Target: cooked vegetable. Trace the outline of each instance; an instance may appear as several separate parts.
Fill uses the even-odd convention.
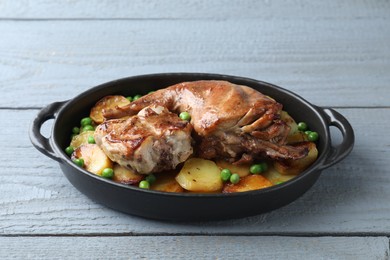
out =
[[[84,160],[81,158],[78,158],[71,160],[76,164],[81,167],[84,167]]]
[[[221,170],[224,169],[229,169],[231,172],[236,173],[241,177],[243,177],[249,175],[250,173],[249,168],[250,170],[250,164],[244,164],[236,165],[223,160],[218,160],[220,161],[216,161],[216,163]]]
[[[92,125],[86,125],[82,127],[81,132],[92,131],[96,130],[95,129]]]
[[[116,182],[118,182],[124,184],[134,184],[138,183],[143,180],[144,176],[135,172],[134,170],[128,169],[118,164],[115,164],[113,169],[115,174],[114,175],[112,179]]]
[[[149,174],[149,175],[145,177],[146,182],[147,181],[151,184],[153,184],[156,180],[156,178],[154,174]]]
[[[74,149],[74,147],[72,146],[68,146],[65,150],[66,154],[70,155],[69,156],[73,153]]]
[[[308,136],[308,135],[303,132],[299,131],[298,131],[293,134],[288,136],[287,137],[287,144],[293,144],[302,142],[309,141]]]
[[[311,142],[304,142],[297,145],[299,145],[307,148],[308,152],[307,156],[297,160],[293,160],[289,159],[290,160],[276,161],[274,162],[274,166],[277,171],[282,174],[293,175],[299,174],[307,168],[317,159],[318,153],[315,143]]]
[[[94,122],[98,124],[102,123],[105,119],[103,115],[104,110],[114,109],[115,107],[119,107],[124,106],[130,103],[128,99],[123,96],[119,95],[113,95],[111,96],[107,96],[98,101],[95,105],[91,110],[90,113],[90,117]]]
[[[155,181],[151,184],[150,189],[153,190],[167,192],[184,192],[184,190],[178,183],[175,179],[176,173],[168,173],[164,172],[159,174]]]
[[[187,112],[181,112],[179,115],[179,116],[182,120],[189,121],[191,120],[191,115]]]
[[[232,174],[230,170],[228,169],[222,169],[221,174],[220,172],[221,176],[221,179],[225,182],[229,180],[230,180],[230,178]]]
[[[314,142],[318,140],[319,136],[317,132],[311,131],[313,132],[311,132],[307,135],[309,140],[310,141]]]
[[[275,185],[276,184],[287,181],[297,176],[295,175],[288,175],[279,173],[275,168],[271,165],[267,171],[263,173],[262,172],[262,176],[269,180],[269,181]]]
[[[75,149],[84,144],[88,144],[89,137],[92,137],[93,139],[94,131],[85,131],[80,134],[73,137],[71,142],[70,145],[71,146]]]
[[[144,181],[142,181],[139,183],[139,187],[143,189],[149,189],[150,187],[150,185],[148,181],[142,180]]]
[[[101,176],[102,174],[102,177],[111,179],[114,175],[114,172],[112,168],[107,168],[103,169]]]
[[[285,111],[282,111],[281,114],[281,120],[282,120],[287,123],[287,124],[290,128],[289,135],[291,135],[298,131],[298,126],[294,119]]]
[[[80,132],[80,128],[78,127],[73,127],[72,132],[74,134],[79,134]]]
[[[222,192],[224,193],[241,192],[256,190],[272,186],[271,182],[261,175],[250,175],[243,177],[237,184],[230,183],[225,185]]]
[[[82,119],[81,119],[80,123],[82,127],[84,127],[88,125],[91,125],[92,123],[92,119],[90,117],[86,117]]]
[[[127,96],[126,99],[128,99],[130,102],[134,100],[133,99],[131,96]]]
[[[142,97],[143,96],[138,94],[133,97],[133,101],[134,101]]]
[[[266,171],[268,168],[268,167],[267,163],[263,162],[264,163],[256,164],[252,165],[250,168],[250,173],[255,174],[259,174]]]
[[[230,178],[230,182],[233,184],[237,184],[240,180],[240,176],[236,173],[235,173],[233,174],[232,174]]]
[[[208,192],[221,190],[223,186],[222,180],[220,176],[220,170],[216,164],[212,161],[199,158],[191,158],[185,162],[183,167],[179,173],[175,178],[179,185],[185,189],[191,191]]]
[[[298,130],[301,131],[306,131],[307,129],[308,128],[306,123],[304,122],[299,122],[298,125]]]
[[[87,142],[90,144],[95,144],[95,140],[93,136],[88,136]]]
[[[106,168],[111,168],[113,167],[113,163],[111,161],[101,149],[98,145],[94,144],[84,144],[75,149],[75,150],[72,155],[72,160],[82,158],[84,159],[84,165],[86,170],[98,175],[102,175],[102,171]]]

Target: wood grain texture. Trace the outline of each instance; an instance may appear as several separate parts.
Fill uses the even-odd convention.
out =
[[[312,19],[307,17],[290,19],[276,17],[271,19],[210,20],[127,20],[57,21],[0,21],[0,31],[3,39],[0,43],[0,87],[2,91],[1,108],[42,107],[52,102],[69,99],[93,86],[118,78],[135,75],[163,72],[207,72],[228,74],[249,77],[270,82],[292,90],[315,104],[323,106],[352,106],[356,107],[375,106],[389,106],[390,94],[389,89],[390,75],[390,18],[364,17],[341,17],[330,20],[326,18]]]
[[[0,259],[259,259],[389,259],[390,215],[390,171],[388,165],[390,154],[390,140],[388,136],[390,112],[390,2],[363,0],[322,1],[300,0],[220,0],[216,1],[200,0],[78,0],[58,1],[36,0],[1,0],[0,5],[0,118],[2,125],[0,140],[2,151],[0,178]],[[356,145],[350,156],[340,163],[324,171],[317,183],[303,196],[288,206],[263,215],[228,221],[178,223],[149,220],[118,213],[88,199],[67,181],[56,162],[39,153],[28,141],[28,128],[38,109],[52,102],[70,99],[93,86],[118,78],[141,74],[184,71],[220,73],[249,77],[270,82],[292,90],[317,105],[339,107],[338,111],[346,116],[355,129]],[[49,136],[51,122],[47,122],[41,130]]]
[[[0,235],[40,235],[55,234],[60,235],[79,234],[138,235],[171,234],[211,234],[294,235],[359,235],[366,234],[390,236],[390,171],[388,165],[390,141],[386,136],[389,125],[390,109],[373,109],[339,109],[350,121],[356,132],[356,145],[350,156],[340,163],[324,171],[317,183],[305,195],[286,207],[261,215],[237,220],[195,223],[176,223],[148,220],[119,213],[91,201],[75,189],[63,176],[57,163],[41,154],[30,145],[27,132],[30,123],[37,110],[0,110],[0,119],[3,124],[0,144],[3,148],[1,166],[7,171],[0,171],[1,194],[0,201]]]
[[[378,259],[389,259],[388,237],[321,237],[317,238],[287,237],[263,237],[249,236],[241,237],[221,236],[211,237],[197,236],[193,237],[189,236],[169,237],[33,237],[0,237],[0,259],[7,259],[300,259],[326,259],[353,259],[357,260]]]
[[[288,19],[300,17],[319,18],[325,18],[329,19],[343,17],[368,18],[387,17],[390,6],[389,1],[349,0],[336,1],[328,2],[303,0],[299,1],[279,0],[275,1],[259,0],[221,0],[217,1],[199,0],[135,0],[131,1],[121,0],[112,1],[108,0],[93,0],[89,1],[81,0],[64,1],[24,0],[15,1],[11,0],[2,0],[0,6],[0,18],[5,19],[232,19],[265,18],[270,19],[277,18]]]

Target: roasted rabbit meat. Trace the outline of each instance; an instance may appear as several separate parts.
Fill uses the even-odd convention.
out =
[[[275,159],[298,159],[304,157],[308,151],[300,147],[286,146],[286,138],[289,132],[289,127],[281,118],[282,105],[271,98],[249,87],[235,84],[224,81],[196,81],[181,83],[156,91],[126,105],[107,110],[103,112],[105,119],[111,119],[99,126],[97,133],[97,141],[113,161],[123,161],[120,163],[126,165],[129,158],[125,151],[134,144],[123,137],[119,137],[110,143],[104,135],[109,133],[111,128],[127,129],[120,131],[126,136],[135,131],[139,137],[138,147],[142,148],[147,136],[143,136],[143,131],[130,130],[143,120],[148,129],[155,127],[161,130],[150,130],[152,132],[166,131],[171,134],[164,135],[172,143],[167,146],[173,147],[175,142],[179,140],[178,146],[193,151],[190,147],[190,126],[184,126],[176,133],[180,133],[180,138],[174,138],[170,139],[169,135],[175,136],[176,132],[163,129],[178,128],[174,126],[181,123],[172,114],[169,118],[164,115],[171,113],[178,114],[185,111],[191,115],[190,125],[193,127],[192,136],[195,142],[194,151],[197,157],[208,159],[222,159],[237,163],[250,161],[254,159],[267,157]],[[163,107],[163,116],[159,115],[154,118],[153,124],[148,123],[148,118],[139,119],[139,123],[134,123],[134,119],[119,119],[124,117],[133,116],[140,117],[139,113],[150,106]],[[145,151],[139,152],[140,158],[144,156],[154,160],[153,156],[146,154],[150,152],[165,154],[166,150],[172,152],[175,148],[164,149],[161,145],[152,146],[146,145]],[[189,156],[183,149],[178,149],[180,154],[184,157]],[[159,162],[147,168],[152,168],[163,165]],[[116,150],[111,147],[122,147]],[[115,129],[110,132],[119,133]],[[168,121],[172,119],[171,126]],[[184,138],[181,134],[189,136]]]
[[[137,115],[130,117],[105,121],[96,128],[94,136],[96,142],[110,159],[125,167],[131,168],[140,173],[146,174],[166,170],[174,169],[179,163],[183,162],[193,153],[191,133],[192,129],[191,124],[186,121],[181,120],[176,114],[170,112],[164,107],[157,105],[151,105],[142,109]]]

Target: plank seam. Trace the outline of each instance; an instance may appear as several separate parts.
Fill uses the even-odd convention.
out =
[[[0,237],[156,237],[154,236],[163,237],[169,237],[192,236],[199,236],[218,237],[225,236],[236,237],[234,236],[251,237],[260,236],[267,237],[271,236],[290,237],[386,237],[390,239],[390,233],[383,233],[375,232],[371,233],[367,232],[335,233],[330,232],[312,233],[301,233],[297,232],[287,233],[274,232],[275,233],[220,233],[216,234],[202,233],[146,233],[148,234],[140,233],[114,233],[92,234],[94,233],[68,234],[64,233],[60,234],[47,234],[43,233],[39,234],[16,234],[1,234]]]

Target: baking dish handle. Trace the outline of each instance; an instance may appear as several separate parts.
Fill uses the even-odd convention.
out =
[[[29,133],[30,140],[34,147],[42,153],[47,156],[59,162],[63,161],[55,152],[52,145],[50,138],[44,137],[41,133],[41,127],[47,120],[56,118],[58,112],[63,106],[67,101],[62,102],[55,102],[45,107],[41,110],[39,112],[34,119],[31,125]]]
[[[355,140],[354,133],[352,127],[345,117],[333,109],[331,108],[320,108],[324,114],[328,122],[328,129],[330,126],[334,126],[339,129],[343,137],[342,141],[339,145],[335,146],[331,146],[330,152],[324,162],[325,163],[320,166],[320,170],[327,168],[339,162],[347,156],[351,152],[354,145],[354,138]]]

